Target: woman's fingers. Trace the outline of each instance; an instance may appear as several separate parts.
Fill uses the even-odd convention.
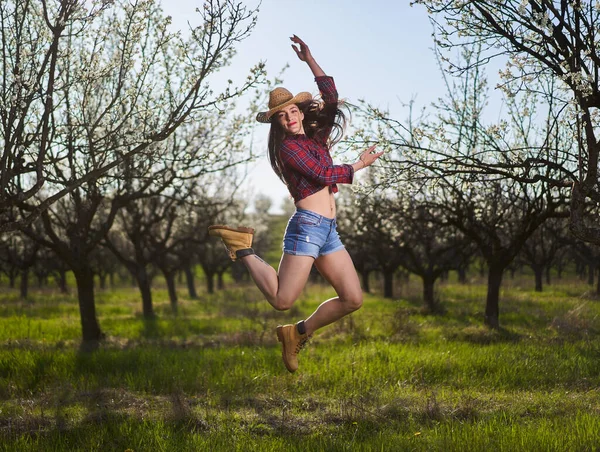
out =
[[[371,156],[373,152],[376,147],[376,145],[372,145],[367,149],[364,151],[363,150],[362,156]]]
[[[383,155],[384,151],[378,152],[374,152],[375,149],[377,145],[376,144],[371,146],[362,153],[360,158],[366,166],[369,166],[381,156]]]
[[[307,47],[303,40],[298,37],[298,36],[294,34],[290,39],[294,42],[297,43],[302,46]]]
[[[301,48],[297,48],[293,43],[291,46],[292,48],[300,59],[302,59],[303,55],[302,49]]]
[[[310,53],[310,51],[307,45],[300,38],[295,35],[294,35],[289,39],[293,42],[299,46],[299,48],[298,48],[293,44],[292,43],[292,47],[300,59],[301,59],[305,60]]]

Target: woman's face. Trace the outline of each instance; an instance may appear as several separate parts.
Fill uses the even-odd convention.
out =
[[[294,135],[299,134],[304,132],[302,121],[304,118],[304,114],[300,110],[296,104],[292,104],[285,107],[279,111],[275,113],[276,120],[280,125],[284,131],[288,135]]]

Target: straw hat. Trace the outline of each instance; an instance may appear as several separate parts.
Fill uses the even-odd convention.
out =
[[[281,86],[272,90],[269,96],[268,111],[258,113],[256,119],[260,122],[266,123],[270,122],[270,119],[273,114],[289,105],[306,102],[312,100],[312,95],[307,92],[300,92],[294,97],[291,92]]]

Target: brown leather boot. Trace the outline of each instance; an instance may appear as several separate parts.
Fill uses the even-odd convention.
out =
[[[277,333],[278,341],[282,343],[283,350],[282,351],[282,357],[285,365],[288,371],[294,373],[298,368],[298,362],[297,355],[306,344],[310,337],[306,334],[301,334],[299,333],[295,324],[289,324],[287,325],[281,325],[277,326]]]
[[[224,225],[212,225],[208,227],[209,235],[220,237],[226,248],[230,257],[235,262],[237,258],[235,251],[251,249],[253,237],[254,229],[247,227],[239,227],[235,228]]]

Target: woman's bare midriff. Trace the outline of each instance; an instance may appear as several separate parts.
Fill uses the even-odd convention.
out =
[[[297,208],[307,210],[309,210],[328,218],[334,218],[336,214],[336,209],[334,196],[329,186],[328,186],[315,193],[299,201],[295,204]]]

